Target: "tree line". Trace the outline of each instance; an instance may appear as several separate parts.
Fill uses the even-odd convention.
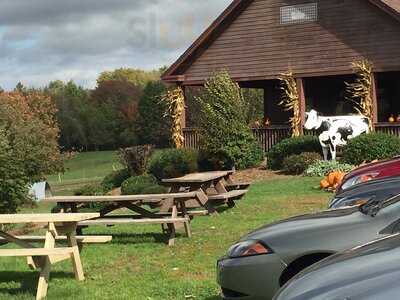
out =
[[[26,88],[19,82],[14,90],[25,94],[36,93],[41,93],[51,98],[57,110],[56,117],[60,129],[59,144],[62,151],[79,151],[112,150],[133,145],[146,143],[153,144],[159,147],[166,147],[170,145],[169,131],[170,121],[164,116],[165,104],[159,99],[166,91],[167,87],[161,82],[160,77],[163,69],[148,71],[133,69],[120,69],[100,73],[95,89],[87,89],[77,84],[73,81],[66,82],[58,81],[52,81],[43,88]]]
[[[15,92],[28,93],[41,93],[51,98],[57,110],[56,117],[60,129],[59,144],[62,151],[83,151],[112,150],[135,145],[146,144],[152,144],[159,148],[164,148],[171,145],[171,138],[170,134],[171,120],[165,116],[166,103],[160,100],[169,88],[159,79],[165,68],[149,71],[127,68],[122,68],[111,71],[100,73],[95,89],[88,89],[78,85],[74,81],[64,82],[58,80],[52,81],[43,88],[28,88],[19,82],[15,88]],[[263,104],[263,95],[261,90],[244,90],[243,93],[251,108],[248,118],[248,124],[261,117]],[[198,123],[198,104],[195,98],[202,92],[199,88],[187,91],[187,111],[188,125],[195,127]]]

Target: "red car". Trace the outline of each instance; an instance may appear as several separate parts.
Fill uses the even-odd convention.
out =
[[[358,168],[352,171],[345,176],[341,184],[338,186],[337,191],[338,192],[345,190],[357,184],[371,180],[381,178],[395,176],[400,176],[400,155],[392,159],[381,161],[365,165]]]

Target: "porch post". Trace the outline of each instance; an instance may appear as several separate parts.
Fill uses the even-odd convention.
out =
[[[379,123],[378,122],[378,87],[377,78],[375,73],[373,73],[372,76],[372,84],[371,88],[372,98],[372,112],[373,110],[372,123],[373,121],[372,127],[375,128],[375,124]]]
[[[184,106],[185,108],[182,114],[181,119],[181,123],[182,129],[186,128],[186,108],[187,110],[186,104],[187,100],[186,102],[187,94],[186,96],[187,91],[185,86],[181,85],[180,86],[182,89],[184,97]]]
[[[264,113],[264,117],[263,121],[265,122],[267,118],[271,118],[269,117],[268,108],[269,108],[268,101],[268,93],[270,93],[269,89],[268,89],[264,87]]]
[[[304,86],[304,82],[303,78],[298,78],[297,77],[296,82],[299,98],[300,104],[299,102],[300,108],[300,118],[301,116],[300,133],[303,134],[304,134],[305,115],[306,109],[306,102]]]

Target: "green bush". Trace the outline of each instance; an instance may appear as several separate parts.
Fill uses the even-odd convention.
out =
[[[295,175],[299,175],[304,173],[304,172],[309,166],[318,161],[322,158],[320,154],[319,153],[311,152],[306,152],[296,155],[292,155],[288,157],[285,158],[283,162],[283,169],[286,174]]]
[[[120,158],[121,163],[126,166],[129,171],[131,175],[135,175],[138,176],[144,174],[146,171],[147,165],[150,157],[153,152],[153,145],[140,145],[128,148],[120,149],[118,154]]]
[[[192,150],[186,149],[166,149],[160,150],[154,152],[149,161],[148,168],[148,172],[153,175],[159,180],[170,178],[178,177],[182,176],[186,174],[195,172],[198,170],[197,163],[197,152]]]
[[[74,191],[74,195],[77,196],[101,196],[105,194],[105,191],[102,185],[97,183],[92,183],[94,184],[88,184],[81,187],[75,190]],[[98,212],[102,209],[108,204],[106,203],[87,203],[80,208],[80,212]],[[52,212],[55,213],[61,212],[60,211],[62,207],[58,205],[54,207],[53,206]]]
[[[122,195],[148,194],[153,194],[164,193],[166,192],[166,188],[162,186],[158,185],[158,181],[154,176],[150,175],[140,175],[142,176],[131,177],[124,181],[121,187],[121,191]]]
[[[221,72],[207,80],[204,90],[201,96],[196,98],[201,108],[199,114],[199,119],[200,147],[212,160],[223,162],[224,168],[232,168],[243,169],[258,165],[263,160],[263,153],[249,127],[247,121],[247,117],[249,109],[249,105],[244,99],[238,84],[232,80],[227,72]],[[212,159],[213,155],[216,159]]]
[[[209,152],[205,150],[200,150],[199,153],[198,165],[200,171],[229,170],[234,168],[239,169],[246,169],[246,168],[258,166],[263,157],[263,153],[260,147],[256,143],[252,143],[254,138],[252,134],[242,133],[238,132],[236,141],[227,142],[228,147],[219,151]]]
[[[326,176],[330,173],[334,171],[349,172],[355,168],[355,166],[349,164],[341,163],[337,161],[317,161],[308,167],[304,173],[305,176],[316,177],[321,177]]]
[[[222,154],[224,153],[209,153],[203,150],[200,150],[198,156],[198,167],[200,172],[210,171],[225,170],[230,170],[234,166],[234,162],[225,155]]]
[[[104,190],[102,185],[98,184],[88,184],[74,190],[74,195],[77,196],[99,196],[104,195]]]
[[[381,133],[371,133],[362,135],[350,140],[343,150],[343,154],[342,158],[344,162],[351,164],[358,165],[364,162],[370,162],[374,160],[378,160],[390,158],[400,154],[400,140],[398,137]]]
[[[304,152],[312,152],[321,153],[321,146],[317,137],[311,136],[301,136],[299,137],[294,137],[285,139],[273,146],[267,154],[267,168],[274,170],[279,170],[283,168],[283,160],[287,157],[291,155],[300,154]]]
[[[114,171],[108,175],[104,177],[104,178],[101,184],[103,188],[103,190],[108,191],[112,190],[112,189],[120,187],[125,180],[128,179],[131,175],[128,169],[123,169],[115,171]]]

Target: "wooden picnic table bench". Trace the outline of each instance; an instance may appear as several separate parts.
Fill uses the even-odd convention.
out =
[[[121,224],[161,224],[163,232],[169,235],[168,244],[170,246],[174,245],[176,234],[176,227],[180,224],[184,226],[187,237],[191,238],[190,220],[190,216],[186,208],[186,202],[192,200],[196,201],[201,205],[205,205],[207,200],[201,193],[195,191],[193,192],[176,193],[141,195],[101,196],[62,196],[46,198],[42,202],[49,203],[55,203],[61,207],[62,211],[67,211],[77,212],[84,205],[90,203],[107,203],[99,212],[100,217],[96,219],[79,222],[78,226],[103,225],[109,226]],[[143,207],[145,205],[159,204],[162,206],[164,202],[168,205],[167,209],[161,213],[152,211]],[[135,214],[116,215],[111,213],[122,208],[128,209]],[[82,234],[79,228],[77,233]]]
[[[230,208],[235,206],[234,200],[239,199],[248,192],[246,189],[238,189],[242,187],[247,187],[251,184],[246,183],[244,184],[234,182],[232,177],[235,171],[231,170],[226,171],[218,171],[195,173],[189,174],[181,177],[161,180],[163,184],[170,187],[170,192],[175,193],[183,190],[196,191],[202,194],[207,200],[205,207],[209,213],[216,213],[215,206],[225,202]],[[198,207],[198,203],[191,202],[187,204],[191,207]],[[214,193],[210,193],[210,188],[214,189]]]
[[[37,247],[26,240],[0,230],[0,237],[7,242],[16,244],[21,248],[17,249],[0,249],[0,256],[5,257],[27,257],[29,265],[34,269],[39,268],[40,273],[37,290],[36,299],[42,299],[46,297],[51,267],[52,264],[68,259],[71,259],[76,279],[80,281],[84,280],[84,275],[77,240],[75,234],[78,222],[98,217],[98,213],[67,214],[62,213],[57,214],[0,214],[0,225],[15,224],[26,224],[30,223],[41,224],[47,224],[47,229],[44,241],[44,247]],[[68,247],[55,247],[55,243],[57,238],[60,234],[65,235],[68,243]]]

